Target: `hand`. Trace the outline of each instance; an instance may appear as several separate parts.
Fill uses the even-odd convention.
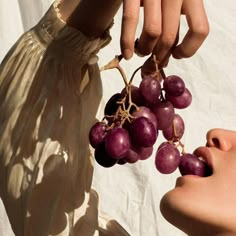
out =
[[[121,50],[125,59],[130,59],[134,52],[134,48],[135,34],[139,18],[139,10],[142,5],[144,9],[144,22],[142,32],[138,41],[137,50],[139,54],[146,55],[153,53],[155,54],[160,66],[165,66],[168,62],[169,57],[172,56],[177,59],[191,57],[199,49],[209,32],[209,26],[203,3],[203,0],[127,0],[123,0],[123,12],[121,36]],[[182,41],[178,44],[180,21],[181,14],[185,15],[188,23],[189,29]]]

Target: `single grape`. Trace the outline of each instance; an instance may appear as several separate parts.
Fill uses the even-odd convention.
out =
[[[121,100],[122,96],[121,97],[121,93],[117,93],[113,95],[112,95],[108,101],[105,106],[104,113],[106,115],[110,116],[115,114],[119,106],[120,105],[116,103],[120,100]]]
[[[186,87],[184,91],[180,96],[170,96],[170,95],[166,93],[165,98],[172,103],[174,107],[179,109],[183,109],[187,107],[191,104],[192,100],[192,96],[190,92]]]
[[[166,77],[163,84],[163,87],[166,93],[167,93],[171,96],[179,96],[184,92],[185,88],[185,84],[183,80],[178,76],[174,75],[173,75]]]
[[[174,108],[172,104],[170,102],[166,101],[161,101],[163,102],[158,102],[157,104],[153,105],[151,110],[155,115],[157,120],[158,128],[159,130],[163,130],[167,128],[171,125],[174,118]]]
[[[103,122],[96,122],[92,127],[90,130],[89,135],[89,139],[90,143],[93,148],[97,148],[99,144],[101,144],[103,142],[105,137],[107,133],[106,130],[106,124]]]
[[[140,156],[133,147],[131,147],[128,152],[128,153],[124,158],[124,160],[128,162],[129,163],[133,163],[137,162],[140,158]]]
[[[136,147],[136,150],[137,152],[140,156],[140,160],[145,160],[149,158],[149,156],[150,158],[153,152],[153,146],[150,147]]]
[[[210,175],[211,171],[209,166],[203,161],[201,160],[196,156],[194,154],[186,153],[181,156],[181,160],[179,166],[179,170],[182,176],[183,175],[195,175],[202,176],[202,177]]]
[[[105,145],[106,144],[102,143],[95,149],[95,158],[96,162],[102,166],[107,168],[112,166],[116,164],[117,160],[112,158],[112,157],[109,156],[107,152],[106,153]]]
[[[108,132],[106,137],[105,140],[105,147],[107,152],[112,158],[116,159],[120,159],[126,156],[130,148],[131,143],[129,134],[125,129],[121,128],[117,127],[119,128],[114,128]]]
[[[167,141],[168,140],[177,141],[181,139],[184,133],[185,127],[184,121],[183,120],[180,115],[176,114],[175,113],[173,121],[171,125],[171,126],[166,129],[162,131],[163,135]]]
[[[140,106],[139,108],[132,113],[132,117],[133,116],[136,118],[140,117],[144,117],[146,118],[153,123],[156,129],[158,129],[158,126],[156,117],[154,113],[149,108],[144,106]]]
[[[157,138],[158,134],[157,129],[156,131],[155,127],[151,121],[144,117],[138,117],[132,122],[130,126],[129,131],[132,141],[133,142],[135,146],[148,147],[152,147],[155,142]]]
[[[154,104],[156,104],[159,100],[159,99],[161,92],[161,87],[160,82],[156,79],[152,77],[148,77],[150,78],[143,79],[140,84],[139,88],[142,95],[147,103]]]
[[[169,174],[173,172],[178,168],[180,161],[180,154],[178,150],[174,145],[168,143],[164,143],[161,148],[158,149],[156,155],[155,159],[155,163],[157,170],[163,174]]]

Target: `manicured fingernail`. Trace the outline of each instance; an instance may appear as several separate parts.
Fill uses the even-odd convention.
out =
[[[132,57],[132,53],[130,49],[124,49],[123,54],[124,58],[127,60],[128,60]]]

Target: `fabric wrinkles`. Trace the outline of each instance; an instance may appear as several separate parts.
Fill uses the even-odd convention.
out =
[[[52,5],[49,10],[38,24],[20,38],[5,57],[0,67],[0,131],[1,135],[0,144],[0,192],[13,229],[16,235],[31,235],[35,236],[52,235],[64,236],[69,235],[83,236],[102,235],[109,235],[116,236],[129,235],[118,223],[98,210],[98,196],[95,190],[91,189],[94,162],[89,145],[88,137],[89,129],[95,121],[102,95],[102,86],[97,63],[88,66],[87,62],[103,47],[109,43],[111,39],[107,31],[102,38],[88,38],[80,32],[66,25],[58,17]]]

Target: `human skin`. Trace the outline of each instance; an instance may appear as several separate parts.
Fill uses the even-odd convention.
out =
[[[135,39],[136,30],[139,19],[139,15],[140,5],[142,5],[144,10],[144,22],[142,31],[140,37],[139,36],[138,50],[140,54],[147,55],[153,52],[159,62],[159,67],[166,65],[170,56],[172,56],[177,59],[190,57],[195,54],[198,49],[199,49],[209,33],[209,26],[206,14],[202,0],[137,0],[123,0],[123,13],[121,39],[121,49],[124,56],[127,59],[131,58],[134,51],[133,42]],[[185,15],[189,28],[189,29],[182,41],[178,44],[180,21],[181,15]]]
[[[214,173],[208,177],[202,177],[187,175],[177,179],[175,188],[164,195],[160,204],[160,209],[163,216],[172,224],[190,236],[198,236],[202,235],[207,236],[236,236],[236,202],[235,204],[236,195],[236,132],[222,129],[212,129],[207,134],[207,142],[206,147],[201,147],[195,150],[196,155],[205,158]]]
[[[177,0],[175,1],[169,0],[85,0],[62,0],[60,8],[63,19],[70,25],[78,29],[88,36],[99,37],[110,25],[115,15],[123,2],[123,14],[120,40],[122,56],[126,59],[130,59],[134,52],[134,40],[139,37],[139,42],[137,46],[137,53],[144,55],[155,54],[160,67],[166,66],[171,55],[177,59],[191,57],[199,49],[209,33],[209,25],[202,0]],[[178,45],[178,35],[179,31],[181,14],[185,15],[188,23],[189,29],[182,41]],[[144,11],[144,20],[143,29],[140,37],[136,36],[136,30],[139,20],[139,16],[140,6],[142,6]]]
[[[104,32],[111,24],[115,15],[117,12],[123,0],[81,0],[83,1],[77,0],[62,0],[60,6],[60,12],[62,16],[63,20],[67,21],[67,24],[76,28],[82,32],[89,37],[101,37]]]

